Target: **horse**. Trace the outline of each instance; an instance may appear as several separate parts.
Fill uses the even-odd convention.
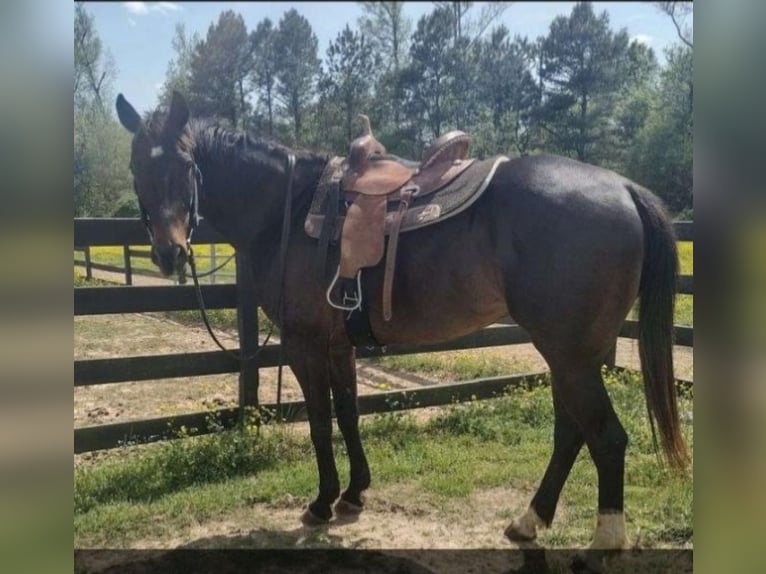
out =
[[[690,459],[680,431],[672,357],[672,330],[678,260],[673,226],[663,203],[647,189],[609,170],[553,155],[532,155],[500,163],[483,195],[469,208],[444,222],[404,234],[399,239],[396,281],[392,288],[396,311],[389,322],[382,317],[383,266],[368,268],[370,325],[376,338],[385,344],[436,343],[468,334],[509,316],[525,329],[550,368],[554,415],[553,450],[546,470],[526,511],[511,522],[503,534],[512,541],[532,544],[541,528],[550,527],[561,491],[582,446],[587,445],[598,475],[598,517],[590,548],[611,550],[627,547],[624,513],[624,463],[628,437],[613,408],[600,371],[634,302],[640,297],[638,340],[646,403],[653,434],[656,426],[663,458],[672,468],[685,469]],[[257,299],[267,316],[279,325],[285,360],[295,374],[304,395],[318,472],[318,494],[300,516],[304,525],[322,525],[336,515],[356,515],[364,509],[363,493],[371,484],[371,475],[360,436],[354,347],[345,330],[343,312],[325,302],[325,279],[316,272],[317,242],[302,230],[314,193],[330,155],[293,149],[218,125],[214,120],[192,118],[184,98],[176,91],[170,103],[141,117],[121,93],[115,102],[120,123],[133,134],[130,165],[141,210],[152,240],[152,259],[166,276],[181,270],[188,260],[187,239],[199,213],[250,262]],[[351,477],[342,493],[332,448],[332,405],[348,452]],[[284,269],[280,269],[280,237],[286,199],[292,210]],[[280,317],[280,296],[287,302]]]

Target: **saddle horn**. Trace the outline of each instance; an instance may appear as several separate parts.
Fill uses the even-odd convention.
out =
[[[359,119],[362,123],[365,131],[364,135],[372,135],[371,124],[368,116],[363,114],[358,114],[357,119]]]

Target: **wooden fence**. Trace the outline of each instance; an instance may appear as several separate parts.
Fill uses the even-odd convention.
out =
[[[75,247],[74,251],[81,254],[81,258],[74,257],[74,266],[84,269],[86,279],[93,279],[93,270],[103,271],[120,274],[124,276],[125,285],[133,285],[133,279],[134,275],[159,278],[165,278],[160,271],[146,267],[149,265],[134,268],[132,261],[133,258],[151,260],[151,253],[149,249],[137,249],[130,245],[122,245],[122,266],[95,261],[89,244],[81,247]],[[229,256],[223,257],[217,252],[215,243],[210,243],[207,254],[199,248],[195,249],[195,258],[201,274],[206,269],[214,270],[220,264],[224,264]],[[219,281],[230,282],[236,278],[235,273],[219,270],[212,273],[207,277],[199,277],[202,283],[214,284]],[[206,260],[210,261],[207,267],[201,264]]]
[[[280,346],[272,344],[263,348],[257,360],[239,362],[223,351],[198,352],[81,360],[74,360],[74,386],[82,386],[239,372],[239,407],[165,417],[76,428],[74,432],[74,453],[111,448],[127,442],[146,442],[171,436],[183,426],[193,434],[204,434],[212,431],[211,417],[228,429],[236,423],[245,408],[258,406],[258,369],[277,366]],[[79,287],[74,289],[74,316],[87,315],[187,310],[198,309],[193,285],[158,286]],[[538,381],[543,372],[506,377],[493,377],[409,390],[383,392],[359,397],[360,414],[366,414],[418,407],[443,405],[472,398],[490,398],[509,386],[531,384]],[[248,357],[258,348],[258,322],[256,302],[248,266],[236,258],[236,284],[201,285],[207,309],[236,308],[240,346]],[[74,248],[87,254],[90,246],[149,245],[146,233],[138,219],[101,219],[82,218],[74,220]],[[530,343],[529,335],[516,324],[499,324],[449,342],[426,345],[388,345],[384,355],[398,355]],[[274,404],[261,405],[263,413],[291,421],[306,420],[304,401],[282,403],[279,414]],[[203,221],[195,233],[196,243],[223,243],[224,239]],[[676,345],[693,346],[693,328],[675,326]],[[693,224],[684,222],[674,224],[679,240],[693,241]],[[693,294],[693,275],[679,277],[678,293]],[[637,339],[637,321],[627,320],[621,332],[620,337]],[[357,358],[383,356],[383,350],[358,349]]]

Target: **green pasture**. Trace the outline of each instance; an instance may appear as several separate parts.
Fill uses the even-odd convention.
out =
[[[74,517],[75,547],[124,547],[139,539],[171,537],[205,521],[224,520],[230,514],[249,510],[256,502],[295,510],[296,527],[301,508],[314,495],[317,486],[315,461],[309,435],[288,424],[260,426],[247,425],[237,430],[125,450],[106,462],[77,465],[74,477]],[[531,496],[544,471],[551,451],[553,417],[549,387],[509,390],[498,398],[448,406],[424,422],[405,412],[368,416],[362,420],[362,432],[373,476],[372,489],[387,488],[397,493],[399,484],[435,513],[458,508],[474,492],[495,487],[510,487]],[[678,475],[661,466],[653,449],[640,379],[634,374],[606,373],[607,388],[630,438],[626,467],[626,517],[631,538],[641,546],[679,546],[693,542],[693,486],[691,477]],[[540,542],[545,546],[568,547],[588,544],[595,521],[597,476],[586,449],[582,451],[561,497],[564,518],[555,521],[552,528],[542,532]],[[690,448],[693,442],[692,397],[679,399],[684,433]],[[335,452],[342,485],[348,480],[348,465],[342,440],[335,436]],[[485,510],[510,521],[514,509],[500,507]],[[406,507],[410,500],[393,500]]]

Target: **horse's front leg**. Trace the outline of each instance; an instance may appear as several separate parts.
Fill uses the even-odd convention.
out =
[[[307,525],[316,525],[328,522],[332,516],[332,505],[340,493],[339,479],[335,463],[332,445],[332,429],[329,362],[327,348],[308,338],[284,337],[282,343],[285,347],[286,358],[302,389],[305,398],[310,428],[310,435],[315,451],[319,475],[319,492],[317,498],[311,503],[301,517],[302,522]]]
[[[335,508],[338,514],[353,515],[358,514],[363,510],[362,492],[370,486],[370,473],[359,432],[359,417],[357,401],[357,383],[354,348],[347,345],[330,349],[330,378],[338,426],[344,438],[348,453],[350,466],[350,479],[348,488],[343,492]]]

